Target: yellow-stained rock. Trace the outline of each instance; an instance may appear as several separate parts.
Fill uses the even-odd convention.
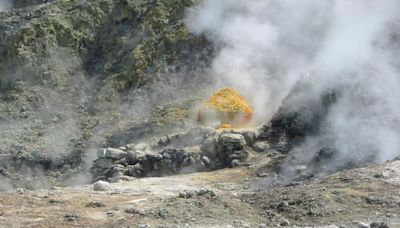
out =
[[[210,119],[215,118],[220,121],[221,126],[234,126],[243,125],[247,123],[252,117],[253,111],[251,107],[247,101],[237,91],[232,88],[223,88],[213,94],[208,101],[207,100],[201,109],[200,109],[198,117],[198,121],[202,123],[208,122]]]

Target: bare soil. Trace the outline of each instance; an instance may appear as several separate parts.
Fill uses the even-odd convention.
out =
[[[93,191],[91,185],[37,191],[19,190],[0,194],[0,227],[147,227],[207,227],[258,227],[295,226],[302,227],[313,226],[344,225],[348,227],[354,227],[360,222],[370,223],[374,222],[385,223],[390,227],[400,227],[400,161],[393,161],[380,165],[344,171],[323,178],[294,183],[284,186],[270,186],[272,172],[260,175],[260,171],[270,167],[274,160],[267,154],[254,154],[247,163],[238,168],[221,170],[210,172],[151,178],[146,178],[111,184],[110,190],[104,191]]]

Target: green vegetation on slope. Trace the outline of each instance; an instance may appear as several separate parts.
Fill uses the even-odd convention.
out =
[[[39,2],[20,2],[17,9],[0,14],[0,136],[1,168],[6,171],[2,178],[23,182],[27,168],[32,176],[50,175],[53,179],[64,180],[88,158],[88,151],[103,145],[117,133],[123,135],[133,129],[170,127],[187,119],[192,100],[183,94],[178,102],[162,91],[164,80],[171,87],[171,81],[177,81],[191,89],[199,86],[193,82],[201,80],[201,72],[208,64],[214,49],[204,36],[195,36],[189,33],[183,22],[186,8],[197,3],[192,0],[156,0],[152,1],[124,0],[55,0],[45,4],[35,4]]]

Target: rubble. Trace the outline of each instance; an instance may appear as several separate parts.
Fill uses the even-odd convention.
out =
[[[168,175],[183,173],[203,171],[209,171],[223,168],[240,166],[246,159],[250,151],[259,150],[251,145],[264,145],[261,143],[255,143],[256,132],[249,130],[234,131],[229,129],[222,131],[208,127],[199,127],[191,129],[187,132],[161,137],[157,139],[150,140],[150,143],[129,144],[118,148],[100,148],[97,154],[98,158],[94,160],[91,169],[95,180],[106,180],[110,182],[120,181],[132,177],[140,178],[144,177]]]

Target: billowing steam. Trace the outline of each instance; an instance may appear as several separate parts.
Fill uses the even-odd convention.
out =
[[[1,0],[0,3],[0,12],[5,11],[11,8],[12,6],[12,2],[8,0]]]
[[[398,57],[400,50],[400,30],[398,10],[400,6],[400,0],[337,0],[323,1],[301,0],[296,1],[286,0],[205,0],[199,8],[193,8],[188,11],[186,22],[191,31],[197,34],[206,33],[220,49],[210,69],[210,75],[215,78],[217,86],[233,86],[249,98],[255,109],[257,121],[268,121],[278,108],[296,83],[312,85],[310,90],[295,95],[291,105],[296,106],[311,97],[318,97],[329,89],[341,92],[336,104],[329,110],[323,132],[317,136],[307,138],[303,144],[294,150],[301,152],[299,157],[311,159],[323,142],[328,142],[339,151],[338,158],[347,161],[354,161],[371,157],[379,163],[400,155],[400,64]]]

